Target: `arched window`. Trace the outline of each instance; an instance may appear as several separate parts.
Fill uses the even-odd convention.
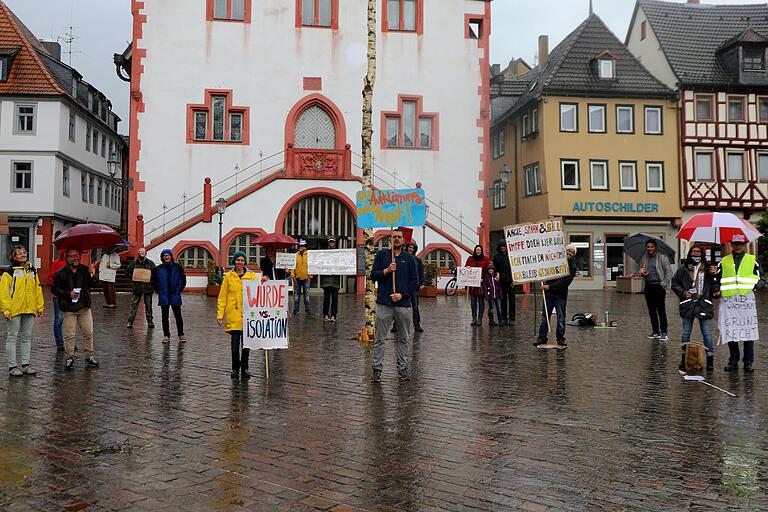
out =
[[[436,249],[429,252],[424,259],[425,263],[435,263],[441,271],[449,271],[456,267],[456,263],[454,255],[450,251],[443,249]]]
[[[229,244],[227,255],[227,266],[231,265],[231,260],[235,253],[236,252],[241,251],[246,254],[246,265],[259,265],[264,254],[261,246],[257,245],[258,234],[246,233],[238,236]]]
[[[209,262],[213,261],[213,258],[209,251],[203,247],[193,246],[185,249],[180,253],[177,260],[180,265],[185,268],[192,268],[205,269],[207,270]]]

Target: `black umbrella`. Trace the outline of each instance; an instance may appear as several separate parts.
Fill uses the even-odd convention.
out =
[[[646,245],[648,241],[654,241],[656,244],[657,252],[667,256],[673,261],[676,251],[669,246],[661,239],[657,237],[643,233],[640,233],[629,237],[624,240],[624,252],[639,264],[646,253]]]

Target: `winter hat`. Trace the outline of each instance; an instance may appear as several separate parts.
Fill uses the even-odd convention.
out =
[[[172,261],[174,260],[173,251],[170,249],[163,249],[160,255],[161,261],[165,254],[171,255],[170,256]]]
[[[247,259],[246,254],[242,251],[236,251],[232,257],[231,259],[231,263],[234,267],[235,261],[237,258],[242,257],[247,264]]]
[[[577,252],[577,248],[575,244],[571,243],[570,243],[565,247],[566,251],[571,250],[574,252]]]

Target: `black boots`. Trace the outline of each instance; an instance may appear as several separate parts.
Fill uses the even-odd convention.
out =
[[[714,358],[712,355],[708,355],[706,359],[706,370],[709,371],[713,371],[714,369]]]
[[[491,326],[495,326],[498,324],[494,321],[493,314],[489,312],[489,325]]]

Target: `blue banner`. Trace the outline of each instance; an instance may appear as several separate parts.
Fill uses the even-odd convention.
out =
[[[400,226],[424,226],[426,222],[426,201],[423,188],[415,189],[383,190],[362,191],[358,192],[356,198],[357,219],[358,227],[363,228],[382,228]]]

